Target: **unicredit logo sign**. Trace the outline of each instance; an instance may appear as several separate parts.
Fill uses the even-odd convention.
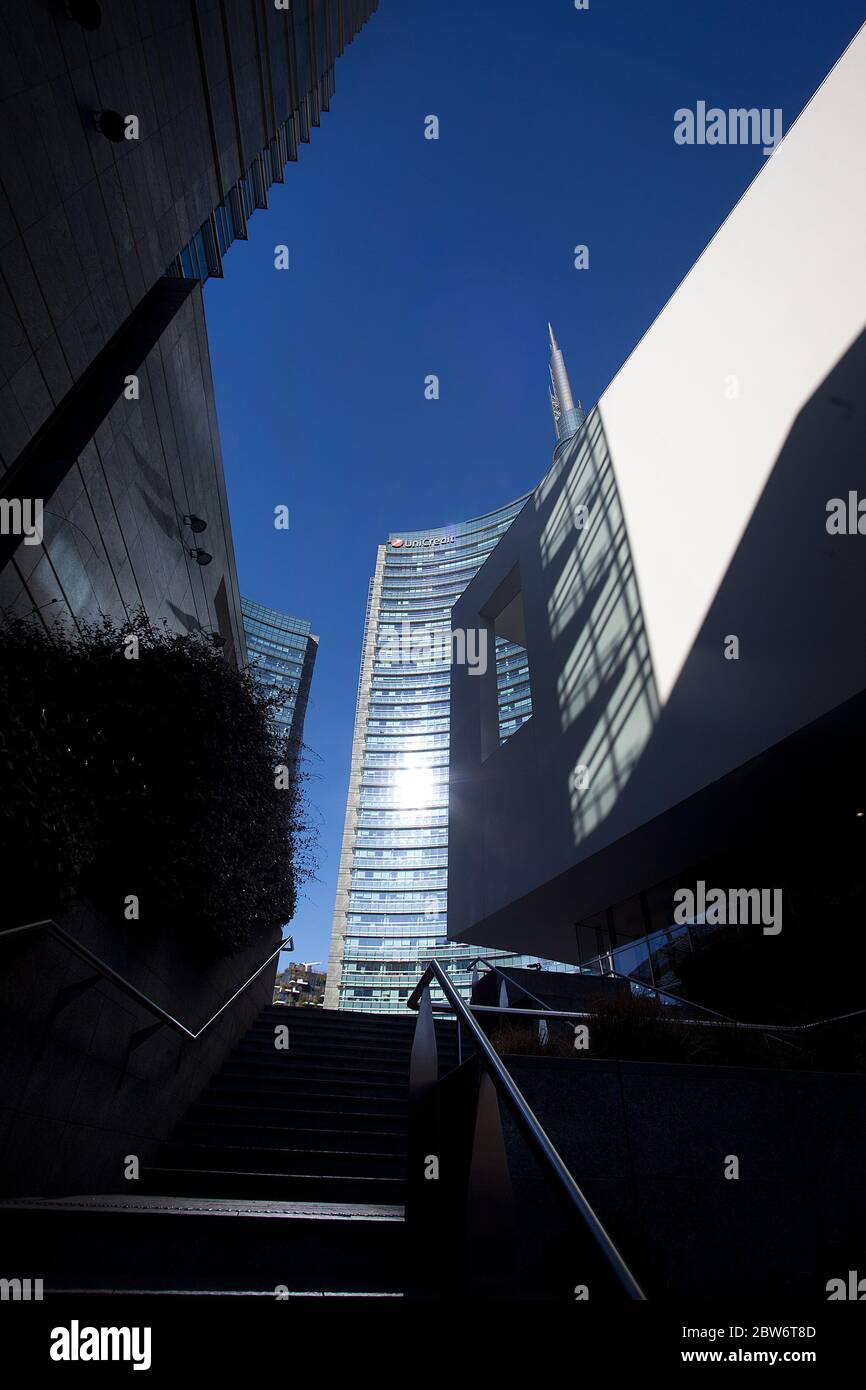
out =
[[[409,548],[420,547],[435,547],[453,543],[457,540],[455,536],[445,536],[443,537],[428,537],[420,539],[412,539],[406,540],[399,538],[394,538],[389,541],[390,545],[395,548],[405,547]]]

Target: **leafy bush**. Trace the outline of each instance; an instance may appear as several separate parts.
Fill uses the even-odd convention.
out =
[[[59,628],[50,633],[29,619],[0,621],[0,787],[3,855],[16,872],[7,875],[6,916],[16,922],[56,914],[78,897],[89,899],[114,920],[123,921],[126,895],[139,897],[141,925],[180,934],[225,955],[279,928],[294,915],[298,874],[306,871],[311,848],[298,819],[301,806],[299,761],[280,743],[270,716],[281,699],[265,692],[249,671],[235,671],[204,633],[180,634],[152,626],[142,613],[121,628],[107,618],[72,632]],[[288,788],[277,788],[275,766],[289,765]]]

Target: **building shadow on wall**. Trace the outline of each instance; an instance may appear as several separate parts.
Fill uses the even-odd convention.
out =
[[[169,600],[167,607],[187,632],[199,631],[202,630],[202,624],[196,615],[185,611],[173,602]]]
[[[578,681],[569,683],[567,658],[562,664],[563,711],[577,704],[588,725],[580,740],[587,763],[601,771],[594,795],[576,803],[572,822],[582,858],[719,779],[866,688],[866,645],[862,637],[862,615],[866,590],[866,539],[856,533],[830,536],[826,529],[828,500],[847,497],[862,477],[866,446],[866,334],[864,330],[799,411],[667,701],[659,708],[626,544],[618,535],[620,512],[616,503],[608,541],[618,559],[608,598],[604,587],[592,597],[588,631],[573,638],[571,658],[577,657]],[[614,652],[628,669],[609,681],[608,707],[599,709],[593,695],[602,686],[605,654]],[[603,424],[599,421],[595,463],[575,461],[575,496],[589,467],[614,470],[604,448]],[[804,795],[799,813],[806,814],[809,798]],[[551,632],[556,632],[556,612],[551,612]]]
[[[178,538],[183,542],[183,528],[180,514],[173,516],[155,500],[153,495],[136,479],[136,486],[141,500],[162,532],[170,539]],[[128,438],[128,444],[138,466],[138,472],[150,486],[154,494],[174,505],[169,478],[163,473],[154,468],[133,442]]]
[[[535,494],[534,505],[540,510],[556,497],[540,538],[542,568],[557,573],[548,600],[547,617],[554,655],[559,721],[570,762],[567,792],[576,841],[579,845],[606,820],[621,797],[659,718],[660,705],[623,511],[601,413],[596,408],[579,435],[558,451],[551,470]]]

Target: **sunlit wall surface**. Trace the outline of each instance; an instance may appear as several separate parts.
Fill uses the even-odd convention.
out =
[[[301,743],[311,680],[319,639],[311,633],[310,621],[290,616],[243,598],[241,603],[248,657],[255,675],[269,691],[284,696],[284,703],[274,714],[274,720],[289,745]]]
[[[520,735],[494,748],[491,681],[469,681],[457,667],[452,682],[449,928],[452,936],[575,959],[586,923],[717,854],[751,810],[743,787],[749,762],[795,759],[780,748],[866,691],[866,645],[862,642],[863,534],[850,508],[863,505],[866,412],[862,409],[866,356],[866,26],[856,36],[601,396],[579,434],[555,455],[553,466],[454,612],[455,624],[478,621],[511,575],[518,571],[534,713]],[[636,935],[626,918],[621,936]]]
[[[472,521],[430,531],[393,533],[386,545],[380,546],[367,609],[348,803],[331,943],[326,1006],[373,1012],[401,1012],[428,959],[436,954],[466,993],[470,980],[469,961],[478,953],[470,946],[446,941],[450,660],[451,607],[525,503],[525,497]],[[500,739],[509,738],[531,715],[531,676],[523,648],[497,638],[495,651]],[[514,965],[536,958],[502,957]]]

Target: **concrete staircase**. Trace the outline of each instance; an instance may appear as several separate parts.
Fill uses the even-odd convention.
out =
[[[412,1017],[267,1007],[139,1179],[114,1195],[20,1199],[0,1204],[0,1236],[4,1269],[43,1278],[45,1291],[232,1294],[267,1297],[284,1296],[401,1296],[407,1293],[404,1211],[409,1058],[415,1023]],[[441,1021],[436,1024],[441,1073],[456,1065],[456,1027]],[[288,1048],[276,1048],[277,1029],[288,1028]]]

